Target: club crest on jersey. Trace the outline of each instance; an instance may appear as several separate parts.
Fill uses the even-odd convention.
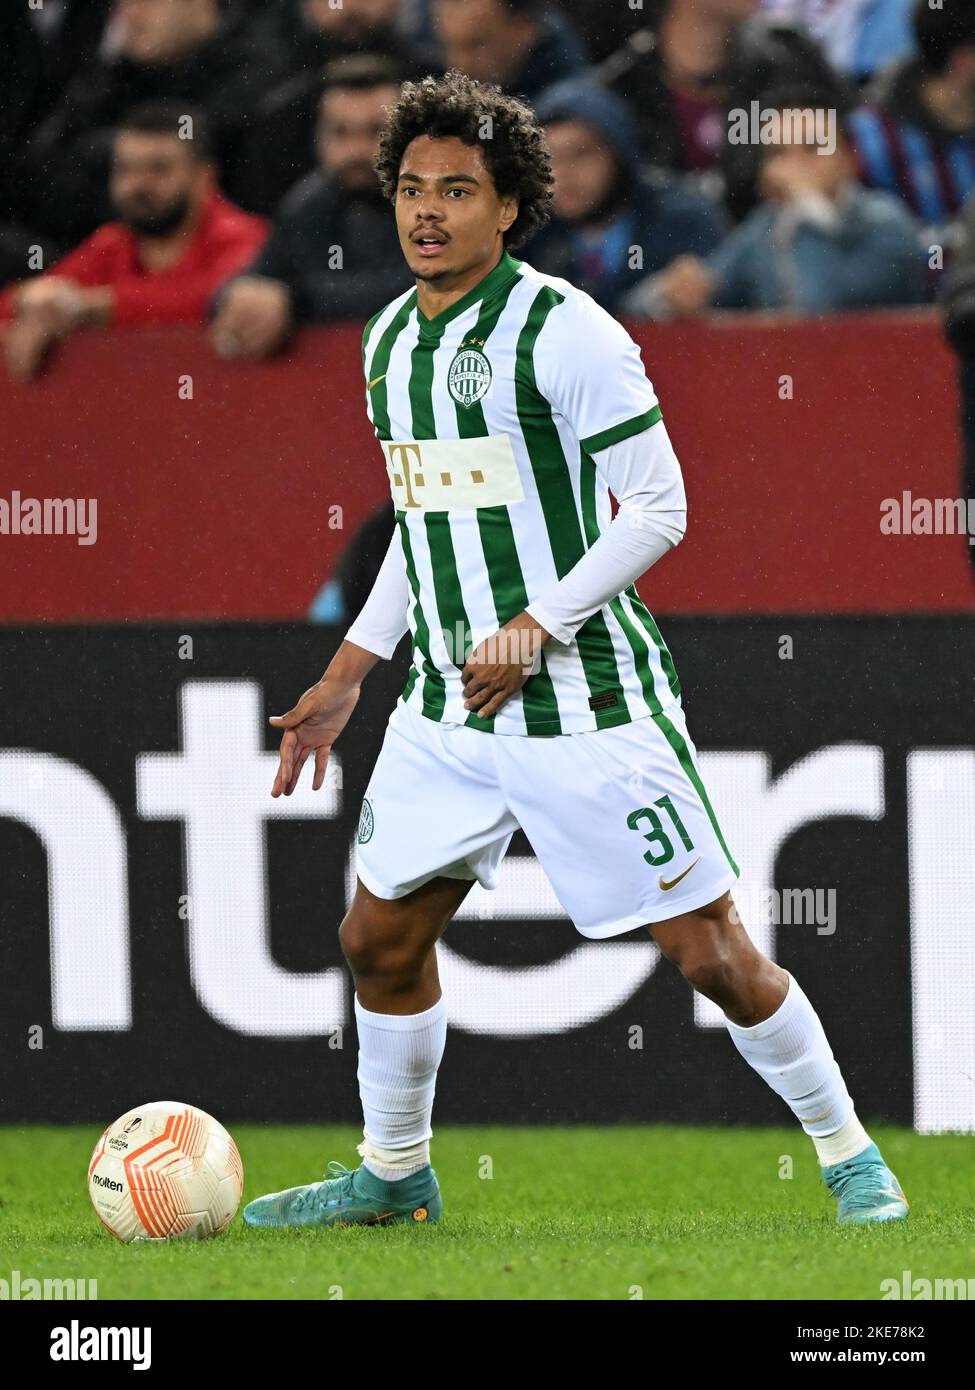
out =
[[[484,341],[473,337],[463,341],[458,348],[448,370],[447,380],[448,390],[454,401],[463,406],[468,407],[481,400],[491,386],[492,372],[490,363],[480,348],[484,347]]]

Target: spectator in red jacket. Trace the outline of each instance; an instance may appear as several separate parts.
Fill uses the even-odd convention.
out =
[[[115,134],[109,192],[119,220],[104,225],[42,276],[13,287],[3,296],[4,316],[15,315],[6,335],[5,352],[10,375],[24,380],[34,375],[51,347],[80,327],[105,324],[130,325],[203,322],[214,291],[253,259],[267,237],[267,222],[236,207],[219,193],[202,116],[172,102],[137,107],[121,124]]]

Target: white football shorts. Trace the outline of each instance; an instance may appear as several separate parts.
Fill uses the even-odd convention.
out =
[[[373,894],[390,900],[404,896],[436,876],[474,880],[491,890],[515,829],[524,831],[563,908],[583,937],[603,939],[693,910],[719,898],[740,876],[707,796],[679,700],[660,713],[607,729],[549,736],[500,735],[431,719],[397,702],[364,797],[357,836],[357,874]]]

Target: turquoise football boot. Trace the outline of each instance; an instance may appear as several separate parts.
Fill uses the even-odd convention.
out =
[[[900,1220],[908,1216],[909,1204],[895,1176],[884,1161],[876,1143],[871,1143],[867,1148],[852,1158],[822,1169],[825,1182],[838,1201],[838,1224],[861,1224],[878,1221]]]
[[[245,1222],[251,1226],[284,1227],[412,1224],[438,1220],[443,1210],[437,1175],[429,1164],[413,1175],[393,1182],[384,1181],[363,1166],[350,1170],[337,1161],[329,1161],[323,1181],[268,1194],[251,1201],[242,1213]]]

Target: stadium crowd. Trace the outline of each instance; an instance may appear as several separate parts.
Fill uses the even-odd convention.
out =
[[[554,217],[518,254],[543,271],[568,277],[615,314],[661,319],[726,308],[807,313],[921,303],[951,289],[953,243],[967,256],[975,179],[975,4],[955,0],[560,0],[16,0],[0,16],[0,66],[5,94],[0,119],[0,298],[8,369],[17,377],[33,376],[58,341],[83,324],[208,323],[215,350],[226,358],[257,357],[276,351],[304,324],[356,317],[408,286],[394,227],[371,165],[381,120],[404,80],[454,67],[531,100],[545,125],[553,155]],[[769,114],[802,109],[824,115],[814,144],[762,139]]]
[[[545,273],[565,276],[618,316],[663,320],[729,309],[814,314],[941,302],[960,363],[969,495],[975,495],[975,2],[969,0],[328,0],[9,0],[0,13],[0,335],[8,373],[24,381],[55,360],[52,349],[81,326],[198,323],[224,360],[258,359],[282,350],[304,325],[365,317],[411,284],[373,164],[384,113],[407,80],[456,68],[531,101],[546,129],[554,178],[552,219],[516,253]],[[362,528],[310,610],[321,621],[359,611],[393,525],[388,505]],[[799,110],[816,114],[815,144],[781,124],[764,143],[769,117]]]

